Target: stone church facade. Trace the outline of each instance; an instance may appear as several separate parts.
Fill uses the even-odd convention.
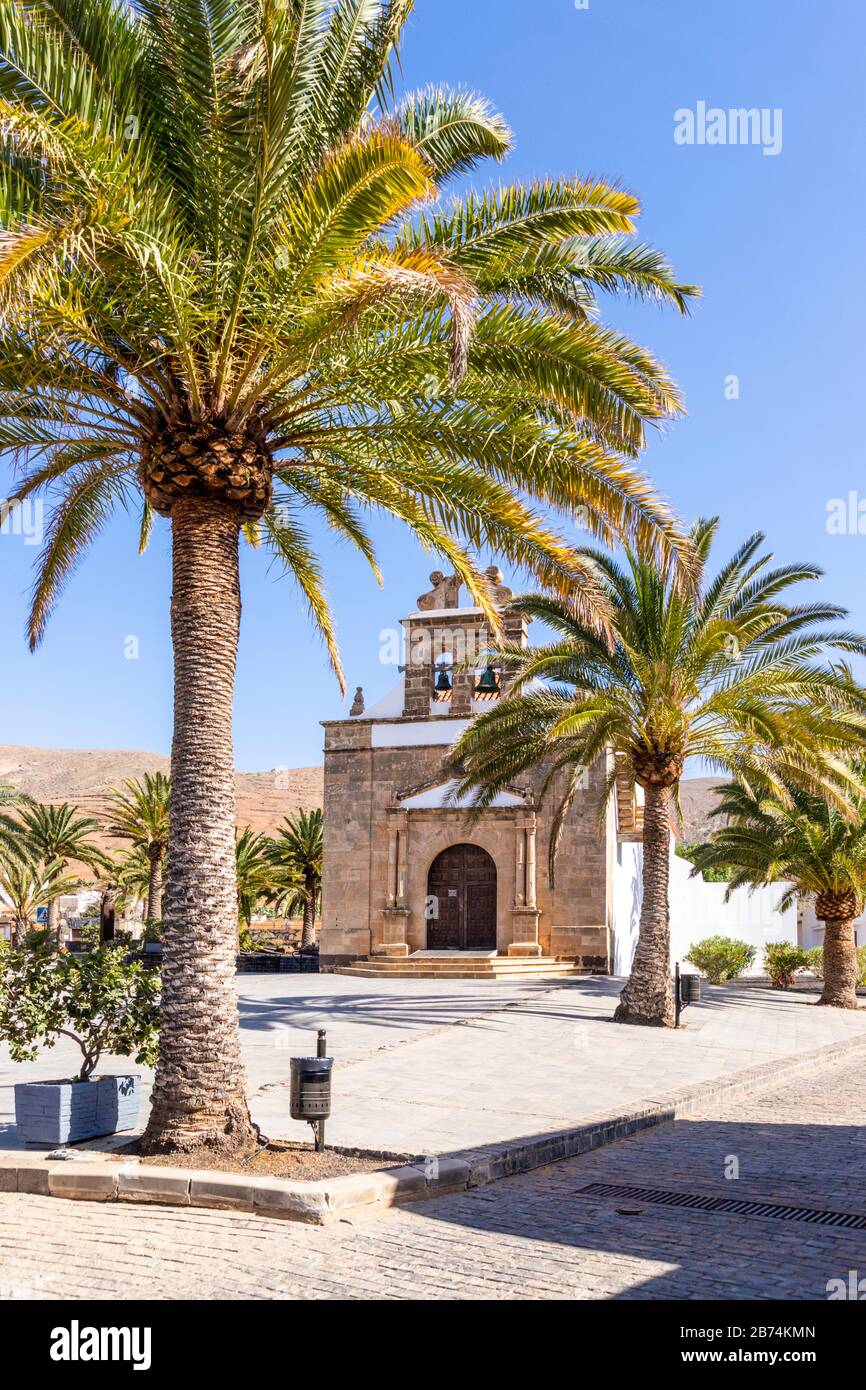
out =
[[[473,822],[453,799],[453,781],[447,767],[448,751],[470,721],[505,693],[508,678],[486,661],[489,636],[481,609],[459,607],[459,581],[436,572],[431,578],[433,588],[403,622],[401,681],[391,693],[367,710],[359,689],[349,718],[325,723],[324,852],[321,958],[323,970],[364,962],[411,960],[419,953],[489,953],[512,960],[569,962],[587,971],[610,970],[614,871],[618,837],[629,833],[629,807],[620,795],[599,818],[609,765],[604,758],[585,771],[582,786],[566,819],[558,851],[555,888],[549,882],[548,853],[556,789],[539,805],[541,771],[505,791]],[[504,613],[507,640],[527,644],[527,628],[524,618]],[[487,571],[503,610],[512,597],[496,570]]]

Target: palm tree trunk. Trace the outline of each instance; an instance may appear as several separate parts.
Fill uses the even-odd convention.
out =
[[[246,1100],[235,980],[237,925],[235,842],[235,787],[232,730],[233,691],[241,607],[238,567],[239,519],[236,509],[221,501],[190,497],[177,500],[172,513],[173,561],[172,630],[175,670],[174,721],[171,770],[172,804],[165,897],[160,1048],[149,1123],[141,1144],[144,1152],[247,1149],[255,1138]]]
[[[859,975],[859,968],[853,919],[825,919],[823,958],[824,988],[818,1004],[847,1009],[855,1009],[859,1007],[856,991]]]
[[[316,937],[315,930],[315,890],[308,880],[306,887],[306,894],[304,902],[301,947],[315,944]]]
[[[648,1026],[673,1027],[675,1022],[674,1003],[670,967],[669,892],[669,859],[670,849],[669,788],[648,784],[645,789],[643,845],[643,893],[638,943],[629,979],[621,994],[614,1021]]]
[[[58,898],[54,897],[49,900],[47,904],[47,931],[52,934],[56,942],[60,944],[60,925],[59,902]]]
[[[162,921],[163,871],[162,861],[163,853],[161,848],[157,854],[149,850],[150,863],[146,917],[148,921]]]

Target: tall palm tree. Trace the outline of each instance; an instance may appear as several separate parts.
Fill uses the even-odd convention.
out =
[[[713,815],[725,816],[729,823],[713,833],[708,842],[694,849],[695,873],[722,866],[733,870],[727,894],[737,887],[787,881],[791,884],[778,905],[781,912],[803,897],[814,896],[816,917],[825,924],[823,958],[824,987],[819,1004],[849,1009],[859,1008],[856,994],[859,972],[854,925],[866,902],[866,797],[854,798],[854,816],[826,800],[797,787],[790,788],[784,801],[758,788],[733,783],[717,789],[719,800]]]
[[[77,808],[68,803],[56,804],[42,803],[28,798],[20,802],[14,822],[6,816],[2,817],[7,833],[18,837],[26,856],[31,860],[54,866],[56,877],[62,875],[70,862],[76,862],[94,871],[105,869],[110,861],[93,838],[101,832],[99,821],[92,817],[83,817],[76,814]],[[58,899],[66,889],[59,889],[46,899],[48,929],[59,939],[60,924]]]
[[[61,866],[58,861],[43,862],[21,843],[15,850],[4,844],[0,849],[0,900],[10,908],[13,916],[12,945],[18,945],[23,935],[36,924],[38,910],[56,903],[58,896],[77,891],[79,880],[72,876],[63,876]]]
[[[315,924],[321,896],[322,869],[324,846],[324,826],[322,809],[316,808],[308,812],[299,810],[295,816],[286,819],[269,846],[267,852],[272,863],[284,879],[296,880],[297,886],[290,889],[289,897],[303,906],[302,946],[314,945],[316,939]]]
[[[687,557],[671,517],[632,466],[648,427],[681,411],[677,387],[651,354],[597,320],[596,292],[620,291],[686,311],[693,289],[678,283],[663,256],[634,239],[637,199],[617,186],[569,177],[433,202],[452,178],[510,149],[509,129],[480,97],[437,88],[395,99],[391,63],[413,0],[0,0],[0,446],[20,451],[25,470],[15,500],[47,489],[56,501],[38,563],[28,629],[34,646],[79,557],[117,508],[140,507],[142,545],[157,513],[171,521],[175,690],[160,1056],[145,1147],[246,1146],[253,1138],[245,1098],[233,977],[236,913],[231,717],[240,613],[238,536],[269,550],[295,579],[339,672],[333,625],[305,518],[322,519],[377,567],[364,512],[392,515],[446,559],[497,628],[489,585],[471,553],[487,546],[559,594],[574,590],[588,612],[598,610],[591,576],[544,520],[557,507],[603,538],[621,535]]]
[[[701,566],[697,593],[684,591],[650,561],[628,550],[624,568],[605,554],[586,550],[582,557],[595,565],[613,612],[614,643],[610,645],[568,605],[546,596],[514,600],[516,608],[551,625],[555,640],[537,649],[506,648],[498,657],[517,674],[511,695],[469,727],[454,749],[464,792],[481,787],[478,803],[482,807],[522,770],[547,762],[546,790],[562,774],[566,789],[555,818],[551,844],[551,875],[561,825],[573,802],[583,769],[608,751],[614,754],[608,776],[609,796],[623,773],[642,789],[644,799],[643,896],[638,943],[632,970],[614,1017],[621,1022],[670,1027],[674,1020],[670,965],[668,882],[672,811],[687,758],[702,759],[713,769],[762,778],[776,789],[789,783],[823,790],[840,801],[856,780],[839,755],[862,737],[866,698],[844,670],[822,662],[825,651],[866,651],[866,638],[826,626],[844,616],[844,610],[828,604],[793,605],[784,600],[791,585],[820,578],[819,569],[803,563],[771,569],[772,555],[760,553],[764,537],[755,534],[712,579],[705,573],[717,521],[696,522],[691,535]]]
[[[270,898],[272,891],[272,871],[267,852],[269,843],[265,835],[248,827],[236,838],[236,865],[238,920],[249,929],[256,909],[263,899]]]
[[[122,788],[114,788],[106,807],[107,822],[105,828],[110,835],[128,841],[135,849],[140,849],[146,854],[149,865],[149,875],[146,908],[146,919],[152,921],[160,920],[162,915],[163,863],[168,842],[170,818],[170,779],[160,771],[153,774],[146,773],[142,779],[124,779]]]

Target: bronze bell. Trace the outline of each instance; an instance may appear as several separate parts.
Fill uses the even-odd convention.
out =
[[[488,666],[481,675],[476,688],[477,695],[487,697],[494,696],[499,694],[499,682],[497,673],[493,667]]]

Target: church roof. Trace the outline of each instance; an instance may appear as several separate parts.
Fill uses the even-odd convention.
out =
[[[458,784],[454,779],[398,794],[397,799],[403,809],[467,809],[472,807],[472,799],[464,797],[458,798],[453,796]],[[530,806],[531,802],[526,795],[518,791],[505,789],[497,795],[491,803],[491,808],[513,808]]]

